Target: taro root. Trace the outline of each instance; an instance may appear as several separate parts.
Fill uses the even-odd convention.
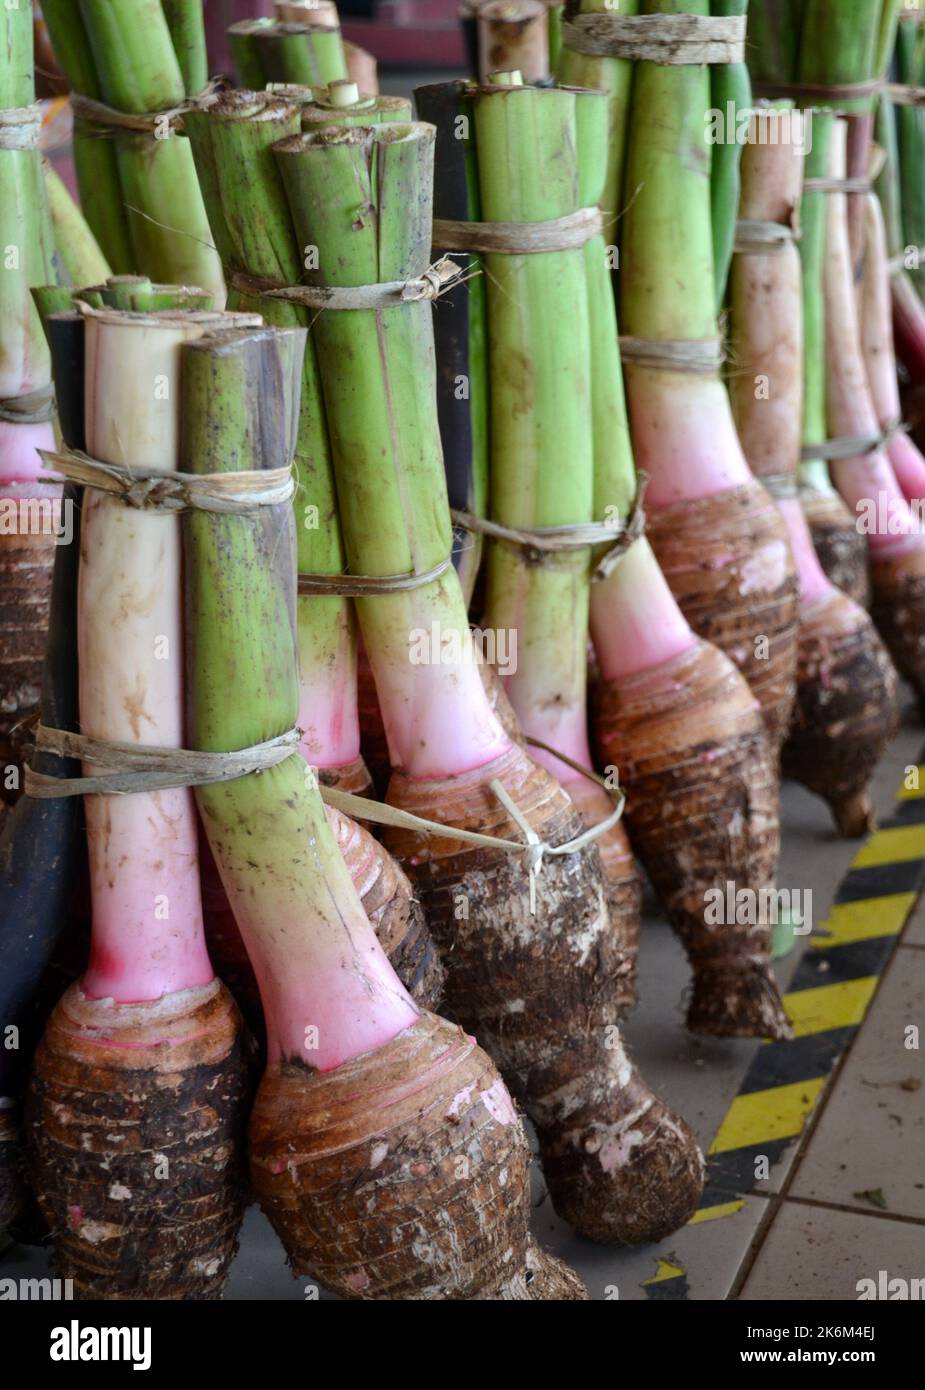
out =
[[[624,675],[605,675],[597,688],[596,731],[600,760],[618,766],[627,797],[627,824],[631,839],[689,956],[693,977],[686,1022],[693,1032],[727,1036],[786,1038],[791,1032],[769,964],[770,925],[711,924],[704,919],[708,893],[729,883],[758,891],[773,887],[779,845],[776,768],[756,702],[727,657],[707,644],[701,642],[657,666]]]
[[[651,477],[646,496],[649,541],[679,606],[697,634],[721,648],[742,671],[759,700],[775,751],[787,733],[793,701],[796,654],[797,584],[784,524],[767,492],[752,478],[735,429],[727,391],[715,365],[717,325],[709,146],[704,143],[704,114],[710,106],[710,69],[705,66],[669,66],[644,61],[635,67],[624,185],[634,191],[623,218],[621,308],[629,412],[636,465]],[[646,13],[676,13],[676,0],[649,0]],[[702,2],[683,7],[704,14],[710,8]]]
[[[293,1269],[350,1298],[475,1299],[507,1289],[509,1297],[529,1299],[527,1148],[522,1126],[496,1069],[474,1041],[452,1025],[419,1010],[395,974],[369,921],[335,839],[314,778],[296,752],[274,766],[231,781],[196,788],[199,811],[258,981],[267,1033],[267,1063],[250,1122],[250,1167],[253,1187],[285,1247]],[[219,752],[275,738],[292,729],[300,700],[296,656],[295,519],[289,503],[242,515],[192,514],[184,522],[187,583],[186,657],[188,709],[194,746]],[[276,468],[292,457],[304,330],[292,328],[216,335],[189,346],[184,362],[183,457],[186,471],[204,473]],[[224,695],[234,678],[239,699],[231,709]]]
[[[590,845],[566,857],[547,857],[531,913],[531,879],[523,857],[492,848],[473,849],[448,838],[390,829],[384,840],[408,872],[448,970],[447,1007],[485,1043],[537,1125],[546,1175],[557,1210],[587,1236],[615,1242],[653,1239],[683,1223],[695,1207],[703,1180],[700,1156],[690,1131],[649,1094],[645,1141],[628,1153],[621,1138],[633,1125],[634,1074],[619,1049],[613,983],[618,962],[607,914],[599,853]],[[357,599],[361,629],[374,675],[393,767],[387,800],[452,828],[485,824],[510,840],[522,835],[488,784],[499,779],[536,832],[561,845],[584,827],[562,786],[509,739],[489,703],[475,657],[459,580],[445,565],[453,540],[435,409],[431,310],[425,301],[409,299],[400,308],[322,313],[314,325],[350,572],[371,575],[417,575],[422,581],[400,591]],[[426,125],[394,125],[325,131],[283,140],[275,148],[300,240],[319,246],[319,268],[308,273],[314,283],[345,286],[417,279],[428,265],[433,130]],[[376,217],[355,219],[357,187]],[[455,898],[469,903],[469,918],[457,921]],[[437,626],[440,654],[424,650]],[[523,999],[524,1014],[508,1004]]]
[[[240,1016],[228,993],[214,977],[203,934],[193,799],[185,787],[122,793],[94,792],[85,798],[92,912],[90,959],[82,978],[66,992],[50,1017],[33,1066],[28,1119],[31,1176],[39,1206],[51,1229],[57,1274],[74,1280],[79,1297],[109,1299],[217,1299],[236,1246],[243,1201],[242,1142],[250,1086]],[[177,514],[160,514],[89,487],[83,495],[77,620],[80,729],[92,738],[167,748],[184,747],[182,672],[180,524]],[[177,468],[177,413],[180,345],[213,323],[240,323],[239,317],[175,309],[150,314],[84,306],[86,448],[93,457],[155,474]],[[165,647],[176,659],[158,659]]]
[[[895,680],[888,656],[868,614],[833,587],[820,566],[796,491],[797,465],[805,429],[801,258],[792,239],[773,248],[754,241],[736,255],[732,275],[732,341],[738,369],[730,388],[742,445],[754,474],[768,483],[786,525],[800,586],[796,709],[783,760],[786,772],[828,799],[841,833],[859,835],[870,827],[871,807],[868,786],[878,760],[895,730]],[[751,224],[791,227],[799,200],[803,169],[802,114],[781,103],[753,115],[749,142],[742,160],[742,216]],[[767,382],[767,392],[756,391],[754,383]]]

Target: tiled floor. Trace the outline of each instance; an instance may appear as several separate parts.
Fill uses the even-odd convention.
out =
[[[925,1278],[925,1068],[921,1051],[906,1046],[906,1028],[917,1027],[925,1040],[925,909],[920,902],[843,1067],[802,1137],[768,1146],[773,1163],[768,1178],[743,1200],[719,1193],[706,1215],[658,1245],[620,1252],[581,1241],[552,1213],[539,1173],[535,1173],[533,1227],[537,1238],[579,1270],[594,1299],[855,1299],[860,1278]],[[639,1005],[626,1030],[638,1065],[652,1086],[693,1125],[708,1150],[761,1047],[757,1043],[694,1038],[683,1027],[683,998],[689,975],[683,953],[665,923],[650,915],[644,924]],[[783,793],[784,838],[779,885],[813,891],[813,920],[821,933],[837,887],[859,847],[834,835],[825,806],[793,784]],[[277,1239],[254,1207],[248,1212],[226,1296],[232,1300],[302,1300],[320,1295],[305,1281],[290,1277]],[[876,776],[875,801],[880,818],[891,816],[906,766],[917,762],[925,737],[921,726],[911,719],[887,754]],[[0,1257],[0,1273],[23,1277],[44,1271],[48,1258],[40,1250],[17,1248]],[[837,930],[847,938],[865,935],[864,913],[841,912]],[[806,941],[777,967],[782,986],[789,989]],[[816,1096],[800,1086],[791,1099],[797,1112]],[[813,998],[802,1000],[808,1018]]]

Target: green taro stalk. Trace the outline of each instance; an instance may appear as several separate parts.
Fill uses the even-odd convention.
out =
[[[711,196],[715,286],[717,312],[723,307],[734,247],[738,212],[742,147],[736,137],[738,113],[751,107],[752,97],[748,67],[744,61],[740,63],[715,65],[711,69],[711,98],[713,110],[721,115],[719,128],[724,137],[712,145],[711,182]],[[749,0],[711,0],[711,15],[725,17],[739,17],[747,14]]]
[[[799,59],[800,31],[805,0],[749,0],[746,55],[752,82],[757,86],[764,83],[774,88],[791,83],[795,78]]]
[[[590,336],[584,249],[518,255],[486,254],[490,379],[490,516],[507,526],[530,528],[591,522],[593,498],[593,443]],[[590,547],[546,554],[540,562],[522,547],[492,541],[488,565],[487,620],[492,630],[518,633],[517,670],[504,682],[524,731],[587,766],[586,685]],[[515,83],[481,87],[473,94],[482,215],[484,221],[535,223],[566,216],[581,207],[575,92],[527,87]],[[586,135],[591,165],[606,149],[606,96],[597,93],[582,99],[599,113]],[[562,782],[574,780],[576,773],[540,750],[537,755]]]
[[[44,161],[45,187],[54,234],[56,253],[72,285],[85,285],[106,279],[112,272],[91,229],[63,181],[49,162]]]
[[[267,1025],[268,1062],[295,1061],[325,1071],[359,1054],[383,1045],[415,1020],[418,1013],[392,971],[368,921],[329,826],[314,777],[302,758],[294,755],[270,770],[196,790],[203,822],[260,985]],[[244,515],[189,514],[185,522],[187,711],[192,745],[207,751],[236,750],[288,732],[296,722],[299,700],[295,612],[296,564],[295,519],[290,505],[279,505]],[[182,468],[196,474],[280,468],[292,457],[299,421],[299,385],[305,329],[293,328],[215,335],[183,355]],[[309,1024],[317,1029],[317,1047],[309,1051]]]
[[[0,148],[0,245],[4,259],[0,277],[0,397],[12,415],[29,404],[16,405],[16,401],[47,388],[51,378],[50,357],[39,317],[31,299],[30,286],[48,283],[54,276],[52,236],[38,143],[29,148]],[[34,100],[32,8],[21,3],[13,8],[4,5],[0,22],[4,59],[0,72],[0,108],[5,112],[32,107]],[[41,473],[35,449],[52,444],[51,424],[0,419],[0,482],[24,482],[36,479]],[[41,114],[36,110],[4,128],[3,134],[14,143],[29,145],[22,133],[36,130]]]
[[[258,31],[272,26],[274,22],[269,16],[237,21],[228,27],[226,35],[235,73],[240,86],[246,90],[261,90],[267,81],[260,55],[256,45],[256,35]]]
[[[597,89],[607,92],[609,122],[607,171],[600,205],[608,216],[615,219],[635,193],[631,187],[624,188],[625,152],[633,77],[635,64],[629,60],[581,54],[569,48],[564,39],[555,69],[558,82],[571,86]],[[582,0],[577,12],[584,14],[615,12],[607,0]],[[635,16],[640,10],[640,0],[621,0],[618,11],[621,16]]]
[[[81,141],[86,158],[76,160],[82,202],[89,207],[97,195],[94,176],[100,174],[104,213],[91,225],[105,255],[117,271],[140,271],[164,282],[200,284],[220,298],[223,292],[220,263],[212,242],[189,145],[184,136],[165,127],[161,139],[147,132],[108,130],[82,118]],[[83,28],[78,30],[73,0],[59,0],[45,11],[51,38],[75,90],[126,113],[154,113],[171,109],[201,91],[200,80],[205,67],[204,32],[190,3],[172,5],[173,34],[162,0],[80,0],[79,13]],[[131,253],[128,262],[116,208],[120,205],[126,218]],[[92,142],[112,148],[107,155],[93,148]],[[114,155],[118,191],[113,184],[111,161]],[[68,71],[69,53],[78,55],[72,71]]]
[[[804,379],[802,444],[807,448],[825,442],[828,437],[826,417],[826,340],[823,266],[826,248],[827,194],[810,190],[804,192],[801,209],[801,236],[798,244],[802,268],[804,340],[803,375]],[[832,111],[818,108],[806,113],[812,121],[812,148],[806,155],[804,173],[806,181],[828,176],[834,115]],[[826,461],[820,458],[803,458],[799,465],[800,482],[806,487],[820,493],[835,494]]]
[[[899,256],[904,250],[902,215],[902,197],[897,122],[897,108],[883,95],[878,104],[875,122],[875,138],[884,154],[882,166],[875,182],[875,191],[882,206],[887,238],[887,252],[890,257]]]
[[[115,143],[90,122],[75,117],[73,140],[74,164],[87,222],[109,264],[119,273],[131,272],[135,264],[127,216],[123,203]],[[54,48],[57,60],[72,91],[97,100],[103,98],[84,22],[76,0],[44,0],[42,11]]]
[[[423,574],[449,559],[452,536],[435,402],[435,369],[431,304],[422,300],[379,309],[321,311],[313,324],[338,487],[338,499],[351,573],[370,575]],[[414,280],[430,263],[434,129],[428,125],[391,123],[374,127],[329,128],[283,140],[275,148],[300,245],[317,248],[317,265],[305,273],[310,284],[351,286]],[[449,570],[421,587],[357,600],[362,632],[375,677],[393,764],[415,777],[441,777],[481,766],[510,746],[488,705],[474,659],[462,592],[455,571]]]
[[[207,84],[209,75],[202,0],[162,0],[164,12],[186,93],[193,94],[202,91]]]
[[[235,271],[265,277],[278,284],[295,285],[302,280],[309,247],[294,228],[280,175],[271,148],[276,141],[299,132],[299,107],[271,93],[227,93],[203,110],[188,114],[186,122],[217,242],[221,248],[230,288],[229,304],[261,312],[268,323],[277,327],[309,326],[314,314],[298,305],[253,295],[233,287]],[[356,706],[356,640],[352,605],[347,598],[311,595],[299,600],[298,618],[304,687],[299,722],[305,733],[303,748],[310,762],[327,768],[346,765],[359,757],[359,729]],[[332,464],[313,333],[303,358],[300,423],[295,455],[297,490],[295,499],[300,573],[341,575],[345,566]]]
[[[925,195],[923,191],[921,172],[925,158],[925,107],[904,105],[895,107],[898,136],[903,245],[918,248],[925,247]],[[925,81],[925,26],[922,22],[923,15],[899,24],[896,47],[898,78],[903,84],[922,85]],[[920,297],[925,298],[925,270],[920,266],[908,271]]]
[[[866,177],[869,168],[870,148],[874,125],[875,95],[872,84],[884,75],[892,48],[900,0],[855,0],[849,6],[834,0],[806,0],[801,37],[799,81],[819,85],[866,84],[871,89],[857,93],[837,92],[828,100],[822,93],[812,98],[814,104],[830,106],[849,116],[847,173],[849,177]],[[856,273],[863,253],[865,204],[863,193],[848,196],[848,217],[851,252]]]
[[[314,87],[349,78],[340,29],[292,23],[278,23],[264,19],[240,22],[229,27],[228,36],[239,80],[255,91],[268,83],[283,83]]]
[[[434,315],[434,327],[438,385],[437,404],[450,505],[480,518],[486,516],[488,496],[488,414],[489,386],[487,352],[486,283],[480,255],[472,254],[464,259],[473,276],[444,295]],[[419,87],[414,94],[419,116],[436,127],[434,218],[479,222],[481,210],[471,85],[462,80]],[[482,536],[466,532],[454,551],[454,559],[467,603],[471,602],[483,554]],[[434,256],[442,254],[445,248],[434,246]],[[456,138],[459,131],[465,131],[465,138]]]

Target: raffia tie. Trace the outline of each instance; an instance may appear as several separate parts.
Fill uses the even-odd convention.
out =
[[[725,359],[722,338],[665,340],[650,340],[621,334],[620,341],[621,354],[624,360],[635,365],[696,375],[713,374],[719,371]]]
[[[772,221],[753,219],[739,219],[736,224],[736,232],[734,250],[737,255],[766,255],[779,253],[787,246],[795,243],[800,237],[799,230],[792,226]]]
[[[522,857],[532,880],[540,871],[545,857],[574,854],[607,833],[621,819],[625,806],[625,795],[621,787],[611,788],[597,774],[541,741],[526,736],[526,744],[544,750],[605,789],[614,801],[614,809],[609,815],[564,844],[554,845],[540,838],[499,779],[492,779],[488,785],[524,836],[524,842],[519,842],[443,825],[392,806],[321,785],[319,789],[325,802],[356,819],[367,820],[376,824],[415,831],[428,835],[497,850]]]
[[[25,768],[24,793],[35,799],[52,799],[86,795],[115,795],[140,794],[224,783],[269,770],[297,754],[302,733],[297,727],[269,740],[241,750],[210,752],[119,743],[36,724],[34,751],[78,759],[105,771],[74,778],[59,778],[34,771],[27,763]],[[541,870],[544,857],[574,854],[610,830],[622,817],[626,799],[620,786],[611,789],[594,773],[561,754],[554,755],[607,789],[615,804],[610,815],[563,845],[554,845],[540,838],[499,780],[493,779],[489,786],[523,834],[522,842],[446,826],[381,803],[331,788],[315,780],[323,801],[356,818],[521,856],[532,878]],[[528,739],[538,747],[547,746]]]
[[[291,500],[296,487],[290,466],[277,469],[198,475],[169,470],[156,472],[103,462],[77,450],[39,450],[44,466],[75,483],[94,488],[118,499],[128,506],[142,510],[174,514],[189,510],[228,514],[247,514],[266,506],[280,505]]]
[[[171,132],[180,127],[185,113],[207,104],[226,85],[223,79],[215,78],[198,94],[173,107],[157,112],[134,113],[122,111],[83,94],[75,92],[70,93],[70,102],[74,117],[97,127],[100,133],[116,134],[123,133],[148,134],[156,139],[166,123]]]
[[[662,65],[686,65],[744,63],[746,24],[745,16],[720,17],[679,14],[625,16],[614,13],[578,14],[562,24],[562,39],[566,47],[583,54],[652,62]]]
[[[561,217],[533,223],[489,222],[471,222],[448,219],[434,219],[432,227],[432,245],[436,248],[453,252],[516,255],[578,249],[603,232],[603,215],[598,207],[587,207]]]
[[[805,179],[803,186],[804,193],[842,194],[865,194],[871,191],[871,182],[869,177],[860,176],[845,178],[834,178],[822,177]]]
[[[41,105],[37,103],[26,107],[0,109],[0,150],[15,151],[28,151],[37,149],[39,145],[42,121]]]
[[[788,500],[798,497],[798,480],[796,474],[791,472],[762,475],[757,475],[757,480],[775,500]]]
[[[341,310],[377,310],[416,302],[436,300],[464,276],[472,273],[445,256],[426,270],[420,277],[409,281],[386,282],[354,287],[283,285],[269,279],[240,272],[232,272],[230,286],[242,293],[260,298],[279,299],[309,308]]]
[[[816,102],[834,103],[857,100],[872,97],[884,87],[883,80],[879,77],[851,83],[795,83],[760,81],[753,83],[753,95],[770,99],[791,99],[800,105],[811,105]]]
[[[339,574],[298,574],[298,592],[300,596],[333,596],[362,598],[391,593],[405,592],[422,587],[441,577],[451,566],[452,560],[449,556],[427,571],[382,576]]]
[[[902,421],[892,421],[879,433],[860,436],[836,438],[804,446],[801,450],[801,460],[806,461],[817,460],[834,461],[871,454],[888,445],[896,434],[902,431],[905,427]]]
[[[89,794],[107,795],[145,793],[226,782],[275,767],[298,751],[302,731],[296,728],[267,741],[244,749],[226,752],[209,752],[131,744],[106,740],[49,727],[39,723],[35,732],[35,751],[80,760],[102,770],[92,775],[73,778],[59,778],[36,772],[26,765],[24,787],[27,795],[41,800]]]
[[[55,417],[56,411],[54,385],[49,383],[23,395],[10,398],[0,398],[0,420],[14,424],[29,425],[47,422]]]
[[[920,106],[925,105],[925,87],[905,84],[887,84],[883,90],[884,97],[895,105],[910,106]]]
[[[587,549],[608,543],[608,549],[591,574],[592,582],[607,579],[630,548],[645,532],[646,518],[642,500],[649,480],[647,473],[640,471],[637,481],[637,491],[626,522],[609,523],[605,522],[574,523],[542,528],[521,528],[509,526],[456,509],[451,509],[451,517],[455,525],[468,531],[485,535],[494,540],[520,547],[532,563],[540,563],[558,553]]]

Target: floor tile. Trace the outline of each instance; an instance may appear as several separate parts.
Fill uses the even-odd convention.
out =
[[[900,947],[887,969],[863,1027],[857,1035],[833,1093],[829,1097],[790,1189],[792,1195],[867,1210],[882,1197],[888,1211],[925,1220],[925,1047],[906,1048],[906,1028],[925,1030],[925,951]]]
[[[921,1279],[925,1276],[925,1226],[850,1212],[815,1207],[795,1202],[784,1202],[776,1217],[753,1265],[740,1297],[748,1301],[783,1299],[790,1301],[819,1300],[853,1301],[859,1298],[859,1281],[867,1279],[877,1283],[882,1270],[884,1278]]]
[[[765,1198],[750,1197],[704,1213],[691,1223],[661,1242],[637,1250],[617,1252],[582,1241],[561,1225],[552,1210],[536,1209],[532,1225],[537,1238],[580,1272],[593,1300],[638,1301],[656,1299],[725,1300],[768,1206]]]
[[[916,905],[907,924],[903,937],[904,944],[920,947],[925,947],[925,895]]]

